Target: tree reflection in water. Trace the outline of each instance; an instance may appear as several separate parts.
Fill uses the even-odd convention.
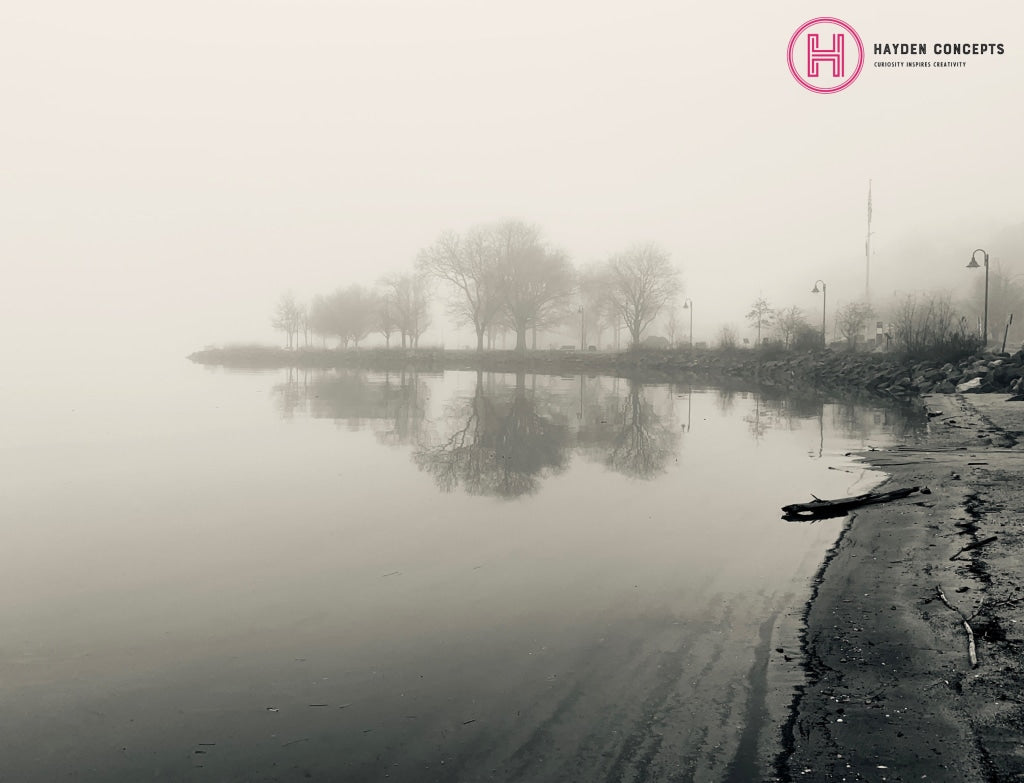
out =
[[[345,423],[349,430],[357,430],[372,421],[380,442],[391,445],[417,443],[426,437],[428,424],[427,411],[430,397],[428,384],[421,374],[414,372],[368,373],[364,371],[327,371],[316,373],[308,371],[289,370],[285,382],[275,386],[271,390],[282,417],[291,418],[300,409],[313,418],[325,418]]]
[[[582,403],[577,442],[578,450],[590,459],[601,462],[614,471],[634,478],[649,479],[661,474],[677,452],[681,431],[676,425],[674,413],[674,395],[671,387],[646,387],[636,381],[617,378],[597,378],[587,380],[587,392]],[[660,411],[653,402],[663,400]],[[660,389],[665,394],[656,397]]]
[[[300,407],[306,413],[308,398],[309,371],[296,368],[288,368],[285,381],[272,387],[271,394],[281,418],[292,419]]]
[[[614,433],[605,463],[615,471],[634,478],[651,479],[664,471],[669,460],[675,455],[679,439],[679,430],[657,413],[648,398],[642,385],[631,380],[626,398],[620,406]]]
[[[329,418],[352,429],[372,428],[381,444],[413,446],[412,461],[446,493],[459,489],[473,495],[513,498],[535,493],[545,478],[565,471],[573,452],[630,478],[648,480],[662,474],[679,449],[682,431],[688,428],[694,390],[677,386],[647,386],[624,378],[575,376],[507,375],[477,372],[472,396],[458,396],[432,417],[430,391],[443,374],[428,375],[414,372],[314,371],[289,370],[284,381],[273,388],[274,402],[282,416],[289,418],[301,411],[315,418]],[[789,395],[773,391],[749,392],[720,388],[708,391],[723,414],[730,414],[738,400],[744,401],[744,419],[755,442],[777,429],[799,430],[813,420],[818,436],[812,455],[822,456],[825,424],[848,439],[864,439],[879,431],[905,437],[924,424],[905,413],[886,408],[824,402],[814,395]],[[685,425],[677,425],[676,405],[687,407]]]
[[[449,406],[446,417],[452,429],[448,437],[433,445],[421,444],[412,457],[419,468],[431,474],[442,491],[451,492],[460,486],[469,494],[512,498],[536,492],[543,477],[561,472],[568,463],[569,432],[567,427],[541,415],[538,410],[536,389],[526,390],[525,373],[517,373],[514,390],[485,391],[482,373],[478,371],[474,395]]]

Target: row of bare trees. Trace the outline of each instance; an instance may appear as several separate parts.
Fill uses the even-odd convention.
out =
[[[810,348],[822,344],[824,336],[808,322],[802,308],[795,306],[779,309],[772,307],[764,297],[759,297],[752,304],[746,318],[752,329],[756,331],[758,345],[762,344],[762,335],[774,334],[775,340],[784,347]],[[835,328],[851,349],[855,349],[876,311],[868,302],[851,302],[839,309],[835,316]],[[731,340],[735,342],[734,332],[730,332]]]
[[[356,346],[371,333],[380,333],[389,348],[393,334],[401,337],[402,347],[417,347],[421,336],[430,324],[430,281],[421,274],[409,273],[386,277],[373,290],[354,284],[325,296],[317,295],[307,304],[298,302],[290,291],[281,296],[271,320],[273,328],[285,333],[288,349],[311,345],[311,338],[318,337],[325,343],[328,338],[337,339],[342,346]]]
[[[538,227],[514,219],[501,222],[477,225],[463,233],[447,232],[419,253],[413,272],[386,278],[373,291],[354,285],[327,296],[319,296],[303,307],[288,293],[280,299],[271,324],[286,335],[289,349],[300,346],[300,334],[308,346],[311,335],[338,339],[343,346],[357,345],[372,332],[381,334],[390,348],[392,334],[400,334],[402,347],[418,347],[419,339],[429,324],[434,284],[440,285],[447,299],[448,312],[457,325],[473,328],[478,352],[493,346],[495,333],[508,330],[516,335],[515,350],[525,352],[531,332],[535,349],[537,332],[566,326],[579,315],[585,332],[598,339],[605,329],[624,327],[629,333],[631,347],[638,347],[645,331],[658,316],[669,309],[681,290],[679,275],[666,252],[652,244],[638,245],[577,272],[565,252],[545,241]]]
[[[447,286],[450,295],[449,312],[457,324],[471,326],[477,338],[477,351],[484,348],[485,338],[496,327],[509,329],[516,334],[516,350],[525,351],[528,333],[562,326],[580,313],[584,330],[594,336],[621,324],[629,332],[631,347],[637,347],[645,330],[678,296],[680,289],[679,273],[670,262],[668,254],[653,244],[637,245],[603,262],[576,272],[564,252],[545,243],[538,228],[516,220],[476,226],[461,234],[447,232],[419,255],[418,269]]]

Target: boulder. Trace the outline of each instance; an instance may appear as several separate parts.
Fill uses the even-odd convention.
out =
[[[954,388],[957,393],[965,393],[978,392],[981,388],[983,384],[983,381],[981,377],[975,377],[970,380],[961,383]]]

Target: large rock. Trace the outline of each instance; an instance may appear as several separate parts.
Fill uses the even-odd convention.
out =
[[[958,393],[965,393],[978,392],[981,388],[983,384],[983,381],[981,377],[975,377],[956,386],[954,390]]]

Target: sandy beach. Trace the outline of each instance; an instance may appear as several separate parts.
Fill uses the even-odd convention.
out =
[[[803,644],[809,684],[797,695],[776,779],[798,781],[1024,781],[1024,747],[1021,743],[1024,671],[1024,578],[1020,566],[1024,539],[1017,516],[1024,497],[1023,403],[1007,401],[1008,394],[982,395],[925,395],[931,421],[927,434],[916,442],[864,454],[866,462],[890,474],[882,489],[919,486],[931,492],[857,510],[824,567],[807,614]],[[966,619],[975,640],[977,665],[971,665]]]

